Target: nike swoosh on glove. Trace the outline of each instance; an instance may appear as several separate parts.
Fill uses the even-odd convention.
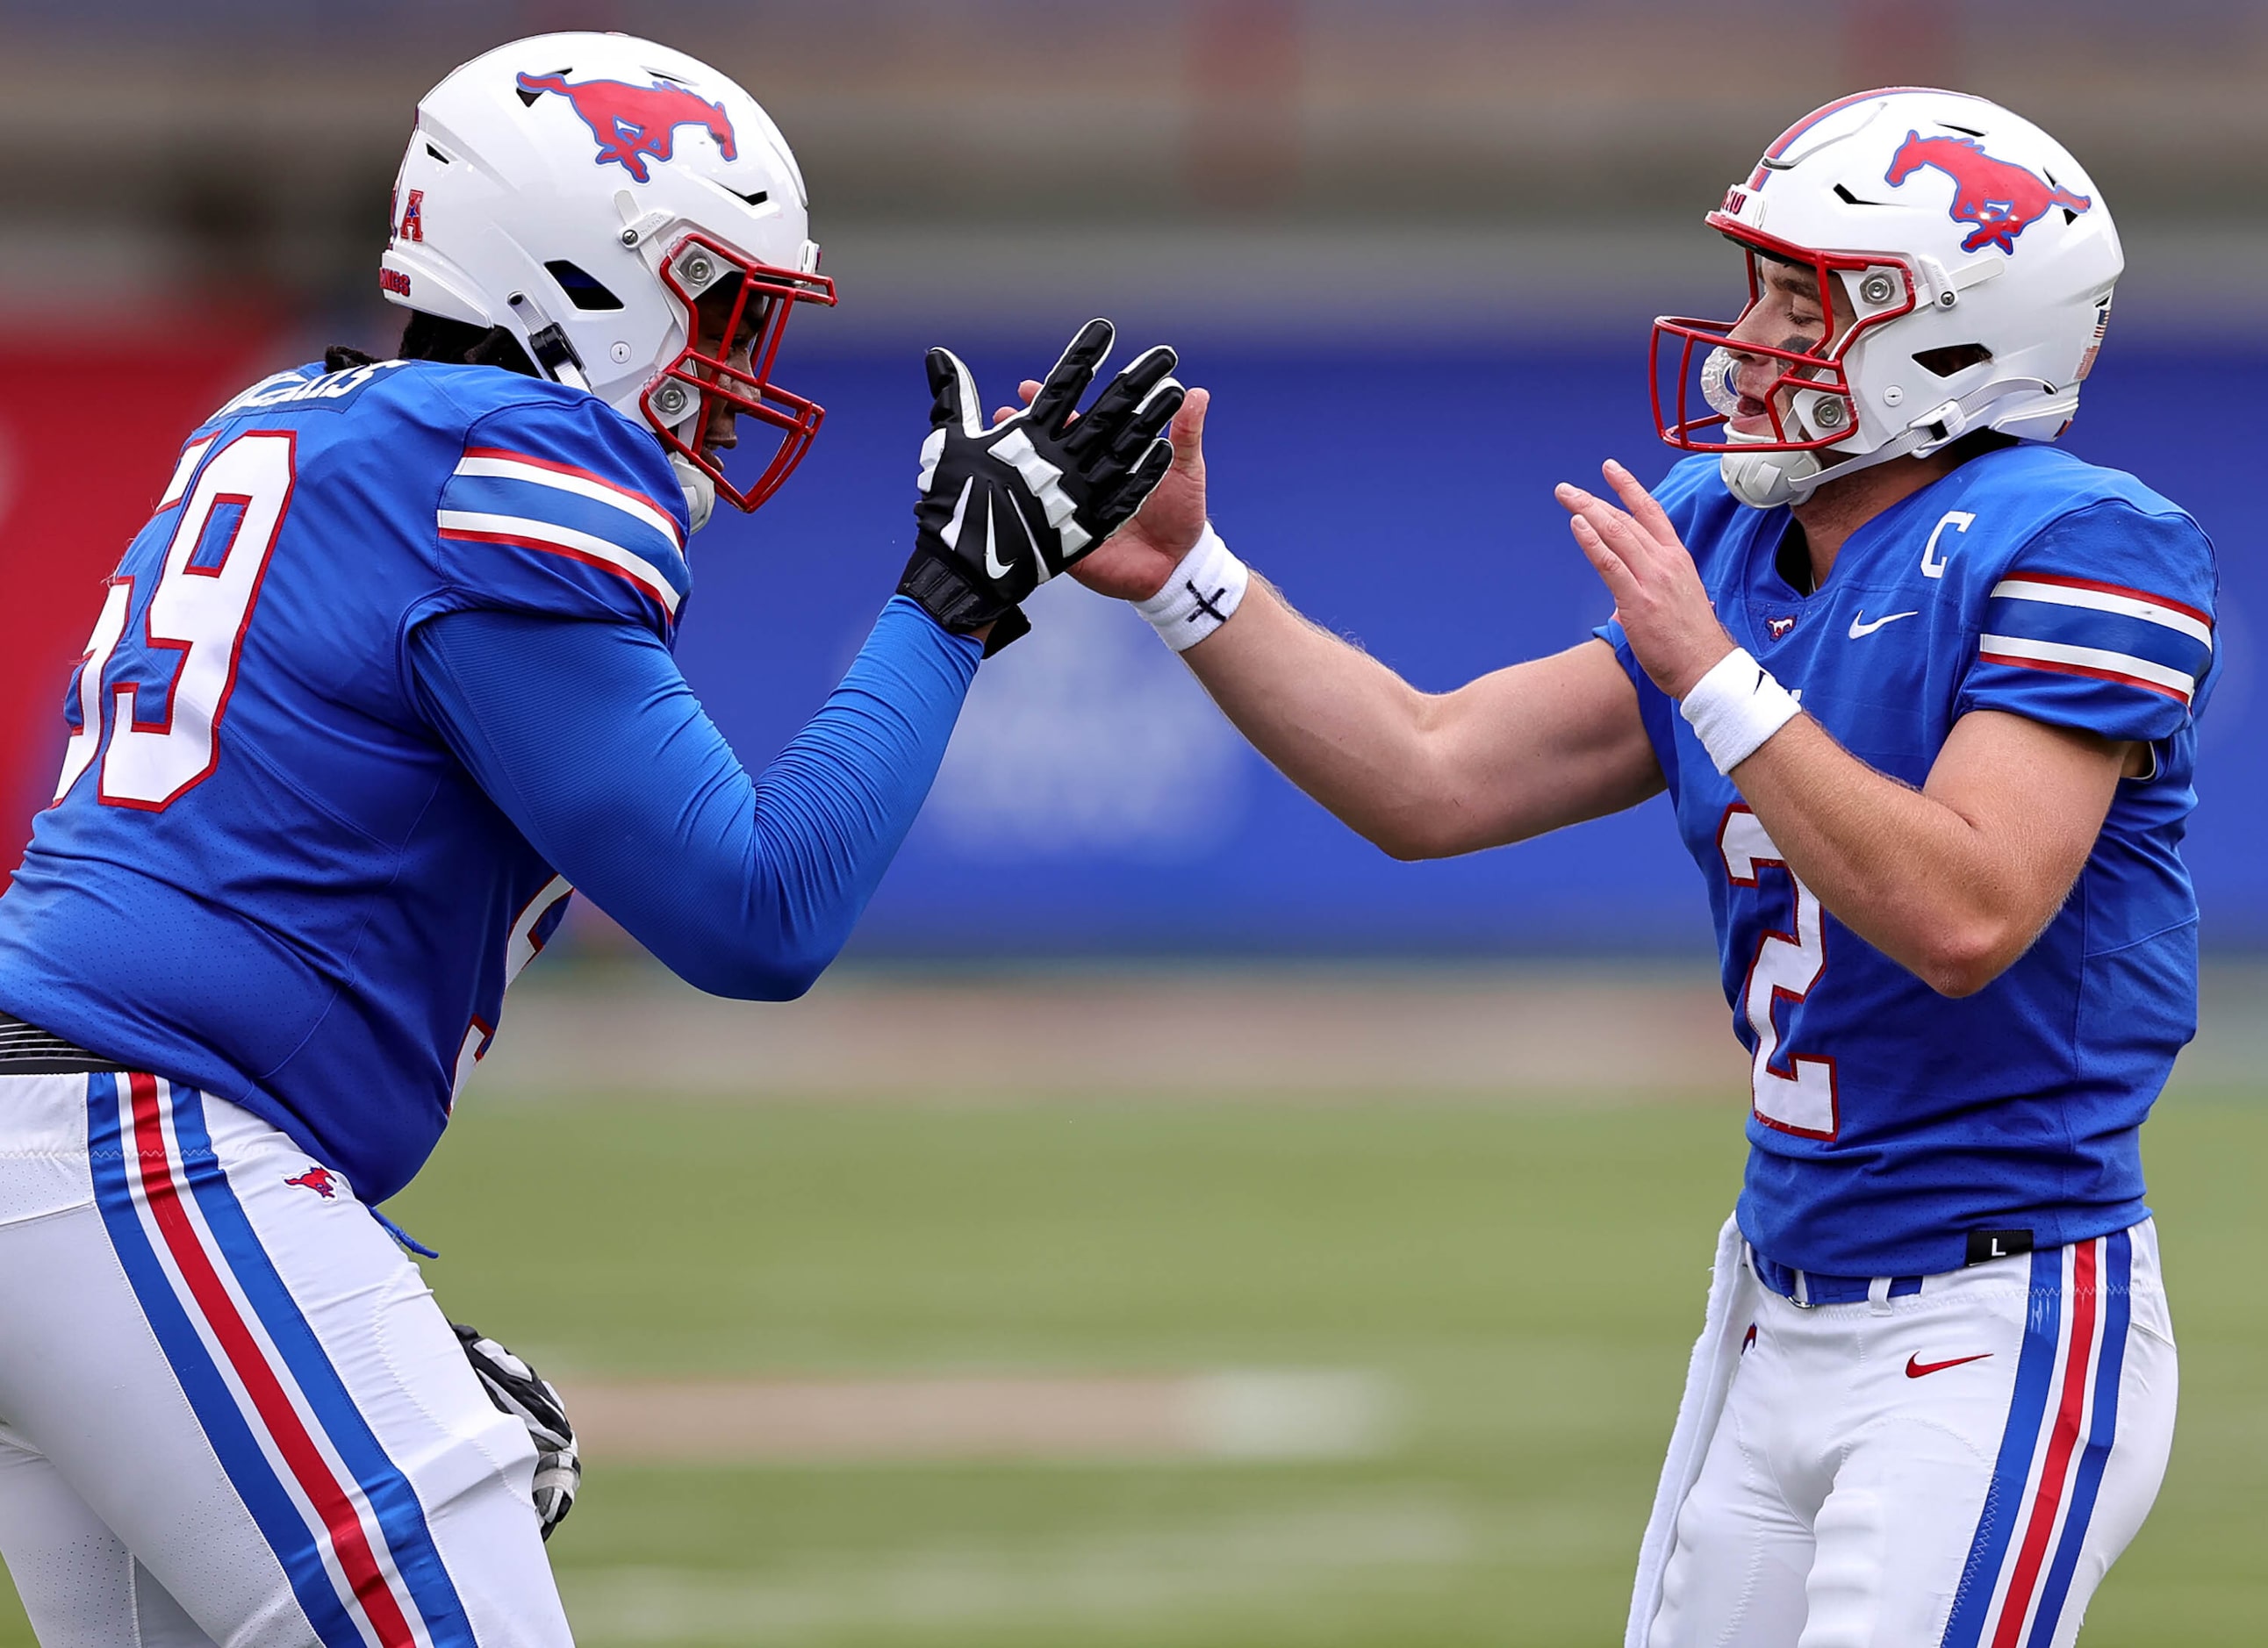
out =
[[[501,1411],[523,1422],[537,1450],[532,1491],[541,1534],[546,1541],[571,1510],[578,1490],[581,1468],[576,1438],[557,1389],[519,1357],[468,1325],[452,1323],[452,1328],[490,1400]]]
[[[986,657],[1028,630],[1018,605],[1041,584],[1074,563],[1130,519],[1171,467],[1173,448],[1162,437],[1186,395],[1170,375],[1178,357],[1164,345],[1147,350],[1116,375],[1082,416],[1076,408],[1113,344],[1114,327],[1099,318],[1082,327],[1028,407],[987,428],[973,378],[965,364],[948,349],[932,349],[926,359],[933,401],[931,432],[923,447],[915,549],[898,590],[923,606],[946,630],[962,634],[991,624]]]

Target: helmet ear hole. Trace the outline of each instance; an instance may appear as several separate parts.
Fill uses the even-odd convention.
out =
[[[1940,379],[1949,378],[1971,366],[1991,362],[1993,358],[1992,351],[1982,343],[1969,342],[1939,347],[1915,353],[1912,357],[1917,364]]]
[[[617,311],[624,308],[622,299],[595,277],[571,261],[553,260],[544,266],[576,309],[585,311]]]

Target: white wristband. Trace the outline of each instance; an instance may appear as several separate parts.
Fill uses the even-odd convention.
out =
[[[1720,774],[1727,776],[1801,711],[1799,702],[1744,650],[1736,648],[1707,672],[1684,696],[1679,707]]]
[[[1211,634],[1236,611],[1248,586],[1249,570],[1231,552],[1208,520],[1197,542],[1177,565],[1156,596],[1135,604],[1135,610],[1155,628],[1173,650],[1182,652]]]

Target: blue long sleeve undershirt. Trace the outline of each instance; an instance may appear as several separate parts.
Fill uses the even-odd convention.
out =
[[[690,984],[722,997],[783,1001],[804,994],[846,941],[928,793],[977,665],[979,644],[946,633],[916,604],[899,597],[885,607],[860,654],[821,710],[756,780],[749,777],[657,636],[626,624],[568,622],[497,611],[463,611],[428,620],[411,634],[409,651],[421,703],[435,728],[482,789],[557,872]]]

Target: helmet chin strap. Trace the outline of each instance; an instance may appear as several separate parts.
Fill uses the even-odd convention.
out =
[[[688,511],[691,533],[698,533],[708,525],[714,512],[717,497],[714,483],[711,478],[678,453],[671,453],[670,462],[679,482]]]
[[[709,523],[714,512],[717,497],[713,478],[681,454],[672,451],[668,460],[680,485],[689,515],[689,535],[700,533]],[[698,441],[705,396],[696,395],[693,413],[672,427],[674,435],[691,445]]]
[[[1727,452],[1719,460],[1720,475],[1729,492],[1743,505],[1760,510],[1807,501],[1815,488],[1821,467],[1816,452],[1778,450],[1756,452]],[[1760,438],[1728,430],[1727,438],[1738,444]]]

